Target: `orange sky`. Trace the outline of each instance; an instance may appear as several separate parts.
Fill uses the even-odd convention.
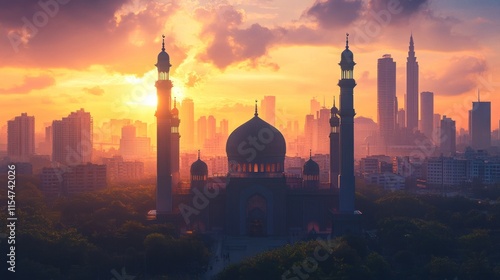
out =
[[[457,121],[457,127],[467,127],[467,114],[479,88],[482,100],[492,101],[492,129],[497,129],[500,116],[500,17],[500,2],[495,0],[468,1],[464,0],[338,0],[316,1],[294,0],[219,1],[73,0],[45,0],[46,7],[32,0],[4,1],[0,4],[0,125],[23,112],[36,116],[37,131],[54,119],[59,119],[82,107],[91,112],[97,125],[111,118],[125,118],[138,119],[150,123],[154,121],[155,81],[156,77],[155,60],[161,46],[161,33],[166,34],[166,48],[171,57],[174,94],[179,100],[189,96],[195,103],[195,117],[212,114],[218,119],[228,118],[230,130],[252,116],[254,99],[261,100],[266,95],[276,95],[279,123],[298,119],[302,126],[311,98],[325,99],[330,107],[333,94],[338,96],[339,62],[347,31],[351,34],[350,47],[356,57],[355,78],[358,84],[355,90],[355,108],[358,116],[372,117],[376,122],[376,62],[383,54],[390,53],[397,64],[397,93],[400,108],[404,106],[405,66],[410,32],[414,37],[416,54],[420,67],[420,91],[433,91],[435,95],[435,112],[448,115]]]

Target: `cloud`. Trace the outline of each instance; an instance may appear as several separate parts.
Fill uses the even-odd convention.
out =
[[[53,8],[51,14],[38,3],[58,3],[57,0],[36,1],[28,0],[21,0],[16,2],[2,1],[0,12],[0,50],[0,59],[5,66],[40,67],[84,69],[92,65],[105,65],[109,70],[125,73],[141,74],[151,69],[155,59],[155,55],[160,49],[160,36],[163,32],[166,21],[171,18],[179,8],[176,2],[166,4],[159,1],[106,0],[70,1],[66,4],[57,4],[57,9]],[[175,36],[167,33],[167,48],[171,57],[177,61],[181,61],[185,55],[181,47],[173,43]]]
[[[455,57],[450,60],[445,70],[440,71],[441,75],[433,75],[423,76],[422,79],[423,88],[429,89],[433,89],[437,95],[446,96],[454,96],[469,92],[477,88],[480,81],[479,76],[485,73],[488,69],[487,64],[485,59],[469,56],[464,56],[460,57]]]
[[[55,84],[55,80],[52,76],[46,75],[42,75],[40,76],[28,76],[24,77],[23,81],[21,84],[13,86],[9,88],[0,88],[0,94],[27,94],[34,90],[38,90],[46,88]]]
[[[428,0],[371,0],[369,5],[371,10],[377,13],[381,11],[389,11],[391,8],[399,12],[392,13],[392,17],[395,19],[402,19],[426,9],[428,6]]]
[[[101,87],[97,86],[93,86],[95,87],[87,88],[83,88],[82,90],[86,93],[98,96],[100,96],[104,94],[104,90]]]
[[[305,11],[304,15],[313,18],[323,28],[327,29],[332,28],[343,27],[347,26],[356,20],[361,14],[363,5],[362,0],[333,0],[319,1],[317,0],[309,9]]]
[[[219,69],[224,69],[232,64],[247,61],[252,65],[260,65],[260,63],[255,63],[259,58],[267,54],[268,49],[280,38],[280,30],[268,28],[256,23],[246,28],[242,27],[243,19],[244,15],[242,11],[236,10],[233,6],[227,5],[224,5],[209,9],[200,8],[195,11],[195,18],[204,24],[199,36],[208,42],[208,44],[203,52],[199,54],[197,58],[201,61],[212,63]]]

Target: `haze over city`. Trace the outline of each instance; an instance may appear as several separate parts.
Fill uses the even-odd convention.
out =
[[[351,35],[351,48],[356,54],[356,79],[358,84],[355,101],[357,115],[371,118],[377,123],[376,62],[383,54],[391,54],[397,66],[397,95],[402,109],[406,89],[405,68],[409,35],[413,33],[417,58],[420,65],[420,90],[435,92],[435,111],[442,114],[451,110],[448,115],[456,120],[458,128],[467,128],[467,111],[479,88],[484,98],[492,102],[492,116],[500,115],[500,96],[492,93],[500,86],[498,67],[500,56],[496,50],[499,39],[498,1],[402,1],[388,8],[392,1],[256,1],[249,3],[238,1],[70,1],[66,4],[60,4],[55,16],[33,18],[43,8],[31,0],[2,4],[1,14],[2,38],[0,45],[2,110],[0,120],[4,123],[22,111],[37,116],[36,129],[41,132],[44,125],[82,107],[91,113],[97,126],[112,118],[128,118],[153,123],[156,100],[154,84],[156,72],[151,54],[157,52],[163,33],[166,37],[166,48],[172,58],[173,93],[180,103],[184,98],[192,98],[196,104],[195,117],[213,114],[218,119],[231,119],[229,130],[233,129],[253,111],[253,100],[269,95],[275,95],[278,121],[297,120],[302,128],[309,107],[304,105],[313,97],[330,107],[333,95],[337,94],[336,81],[339,75],[337,56],[343,47],[340,39],[348,31]]]

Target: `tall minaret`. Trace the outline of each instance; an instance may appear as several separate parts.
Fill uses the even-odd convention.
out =
[[[353,75],[353,70],[355,63],[353,60],[353,53],[349,50],[348,39],[349,34],[346,34],[346,46],[341,55],[341,60],[339,64],[341,67],[341,78],[338,83],[340,90],[340,151],[339,202],[340,213],[350,214],[354,213],[355,186],[354,167],[354,121],[355,111],[353,107],[353,90],[356,85]]]
[[[171,110],[171,90],[173,86],[169,78],[169,71],[171,66],[169,56],[165,51],[164,38],[164,34],[162,37],[162,51],[159,53],[156,66],[158,71],[158,79],[155,84],[157,91],[157,110],[155,115],[157,119],[157,177],[156,200],[156,206],[157,218],[160,218],[172,212],[172,187],[171,150],[172,136],[171,129],[173,124]]]
[[[338,184],[340,169],[340,139],[339,128],[340,122],[338,114],[339,112],[335,104],[335,98],[333,102],[333,106],[331,109],[331,117],[329,121],[330,123],[331,129],[329,137],[330,139],[330,189],[334,189],[338,188],[339,182]]]
[[[172,185],[173,187],[177,187],[180,180],[180,165],[179,161],[180,157],[180,139],[179,128],[180,122],[179,115],[179,111],[176,106],[176,99],[174,96],[174,106],[171,112],[171,138],[171,163]]]
[[[409,48],[406,67],[407,69],[407,83],[406,98],[405,102],[407,128],[411,131],[418,129],[418,94],[419,72],[419,67],[415,57],[414,44],[412,34],[410,38]]]

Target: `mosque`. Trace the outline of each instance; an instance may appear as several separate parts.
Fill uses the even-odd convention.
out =
[[[353,106],[353,89],[356,84],[353,78],[354,60],[346,38],[346,47],[341,56],[341,78],[338,84],[340,88],[340,110],[334,105],[331,109],[330,127],[330,185],[326,188],[321,188],[319,179],[320,169],[318,164],[310,158],[304,165],[301,177],[286,175],[284,168],[286,145],[285,138],[279,130],[259,117],[257,105],[252,117],[233,131],[228,138],[226,148],[229,170],[225,177],[209,177],[207,165],[200,157],[191,165],[191,194],[174,194],[172,190],[179,168],[179,134],[178,129],[180,122],[177,108],[171,109],[171,90],[173,86],[169,78],[170,56],[165,52],[164,41],[157,60],[158,78],[156,84],[158,97],[157,118],[157,168],[156,209],[155,214],[158,221],[172,221],[185,230],[197,230],[203,232],[219,232],[228,236],[248,236],[252,237],[273,236],[302,236],[312,233],[334,233],[338,235],[358,230],[358,212],[354,208],[354,141],[353,119],[355,114]]]

